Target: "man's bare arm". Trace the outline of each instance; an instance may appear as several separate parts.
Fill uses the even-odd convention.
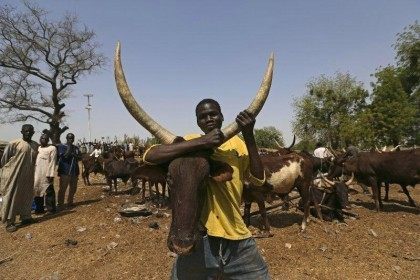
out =
[[[184,141],[177,143],[153,146],[145,155],[145,160],[150,163],[159,164],[168,162],[178,157],[189,153],[208,149],[212,149],[218,146],[223,143],[223,134],[220,129],[215,129],[207,134],[198,138],[187,141]]]
[[[245,143],[248,151],[250,163],[250,173],[255,177],[259,179],[264,179],[264,170],[263,165],[261,159],[259,155],[254,136],[255,117],[246,111],[243,111],[237,115],[236,121],[241,128]]]

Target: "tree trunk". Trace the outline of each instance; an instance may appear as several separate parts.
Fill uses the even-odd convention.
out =
[[[60,127],[58,123],[55,123],[51,122],[50,124],[49,122],[50,128],[51,129],[46,129],[42,132],[47,134],[51,140],[52,144],[55,145],[60,144],[61,142],[60,138],[61,136],[68,128],[69,127],[65,126],[61,128]]]

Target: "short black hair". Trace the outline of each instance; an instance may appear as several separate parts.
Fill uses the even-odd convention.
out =
[[[68,133],[66,136],[66,138],[70,136],[73,136],[74,139],[75,137],[73,133]]]
[[[21,128],[21,130],[22,132],[24,128],[32,128],[33,131],[34,129],[33,125],[29,124],[23,124]]]
[[[206,104],[210,103],[211,104],[215,105],[221,113],[221,108],[219,103],[215,100],[210,98],[207,98],[202,100],[196,105],[195,113],[196,111],[196,116],[197,114],[198,108],[203,105]]]

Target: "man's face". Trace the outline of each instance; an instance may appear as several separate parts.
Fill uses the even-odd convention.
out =
[[[75,138],[73,134],[68,134],[66,137],[67,143],[69,144],[73,144]]]
[[[216,128],[221,128],[224,119],[222,114],[219,109],[215,104],[211,103],[205,103],[198,107],[196,112],[197,122],[198,125],[203,132],[207,134],[211,131]]]
[[[48,145],[49,137],[47,135],[43,134],[44,135],[41,135],[40,139],[40,143],[42,147],[46,147]]]
[[[31,126],[24,126],[21,131],[23,140],[28,141],[30,141],[34,133],[34,128]]]

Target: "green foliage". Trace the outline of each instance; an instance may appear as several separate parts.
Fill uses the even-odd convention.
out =
[[[324,75],[314,79],[307,84],[307,93],[294,101],[295,113],[295,120],[293,123],[293,128],[294,132],[299,138],[314,142],[319,141],[326,143],[330,143],[334,148],[348,141],[354,137],[352,127],[358,115],[366,106],[366,100],[368,93],[358,81],[349,74],[338,73],[333,77],[328,77]]]
[[[294,149],[302,151],[308,151],[306,152],[312,151],[314,150],[316,146],[316,142],[314,140],[310,139],[303,139],[298,143],[294,145]]]
[[[416,20],[415,23],[408,26],[404,28],[403,32],[397,34],[397,40],[393,47],[397,53],[396,57],[397,59],[397,65],[399,69],[399,74],[405,91],[410,95],[414,93],[414,91],[419,92],[420,90],[419,86],[420,76],[420,26]]]
[[[418,109],[410,100],[410,98],[404,90],[402,82],[399,76],[398,69],[392,66],[388,66],[379,70],[375,75],[377,81],[373,84],[372,103],[370,107],[370,111],[374,120],[371,124],[374,129],[377,138],[381,145],[384,144],[391,144],[395,146],[404,142],[410,135],[410,128],[414,126],[416,121],[416,112]]]
[[[276,144],[276,140],[281,146],[284,146],[284,142],[282,134],[279,130],[272,126],[268,126],[270,127],[264,127],[260,129],[255,129],[254,131],[254,135],[256,143],[259,148],[276,148],[279,146]]]
[[[420,145],[420,26],[416,20],[414,23],[404,28],[403,32],[397,34],[397,40],[394,46],[397,53],[396,58],[397,58],[398,74],[405,92],[409,95],[409,101],[413,104],[416,111],[416,115],[414,123],[411,127],[408,128],[408,133],[407,142],[411,145],[413,144]]]

